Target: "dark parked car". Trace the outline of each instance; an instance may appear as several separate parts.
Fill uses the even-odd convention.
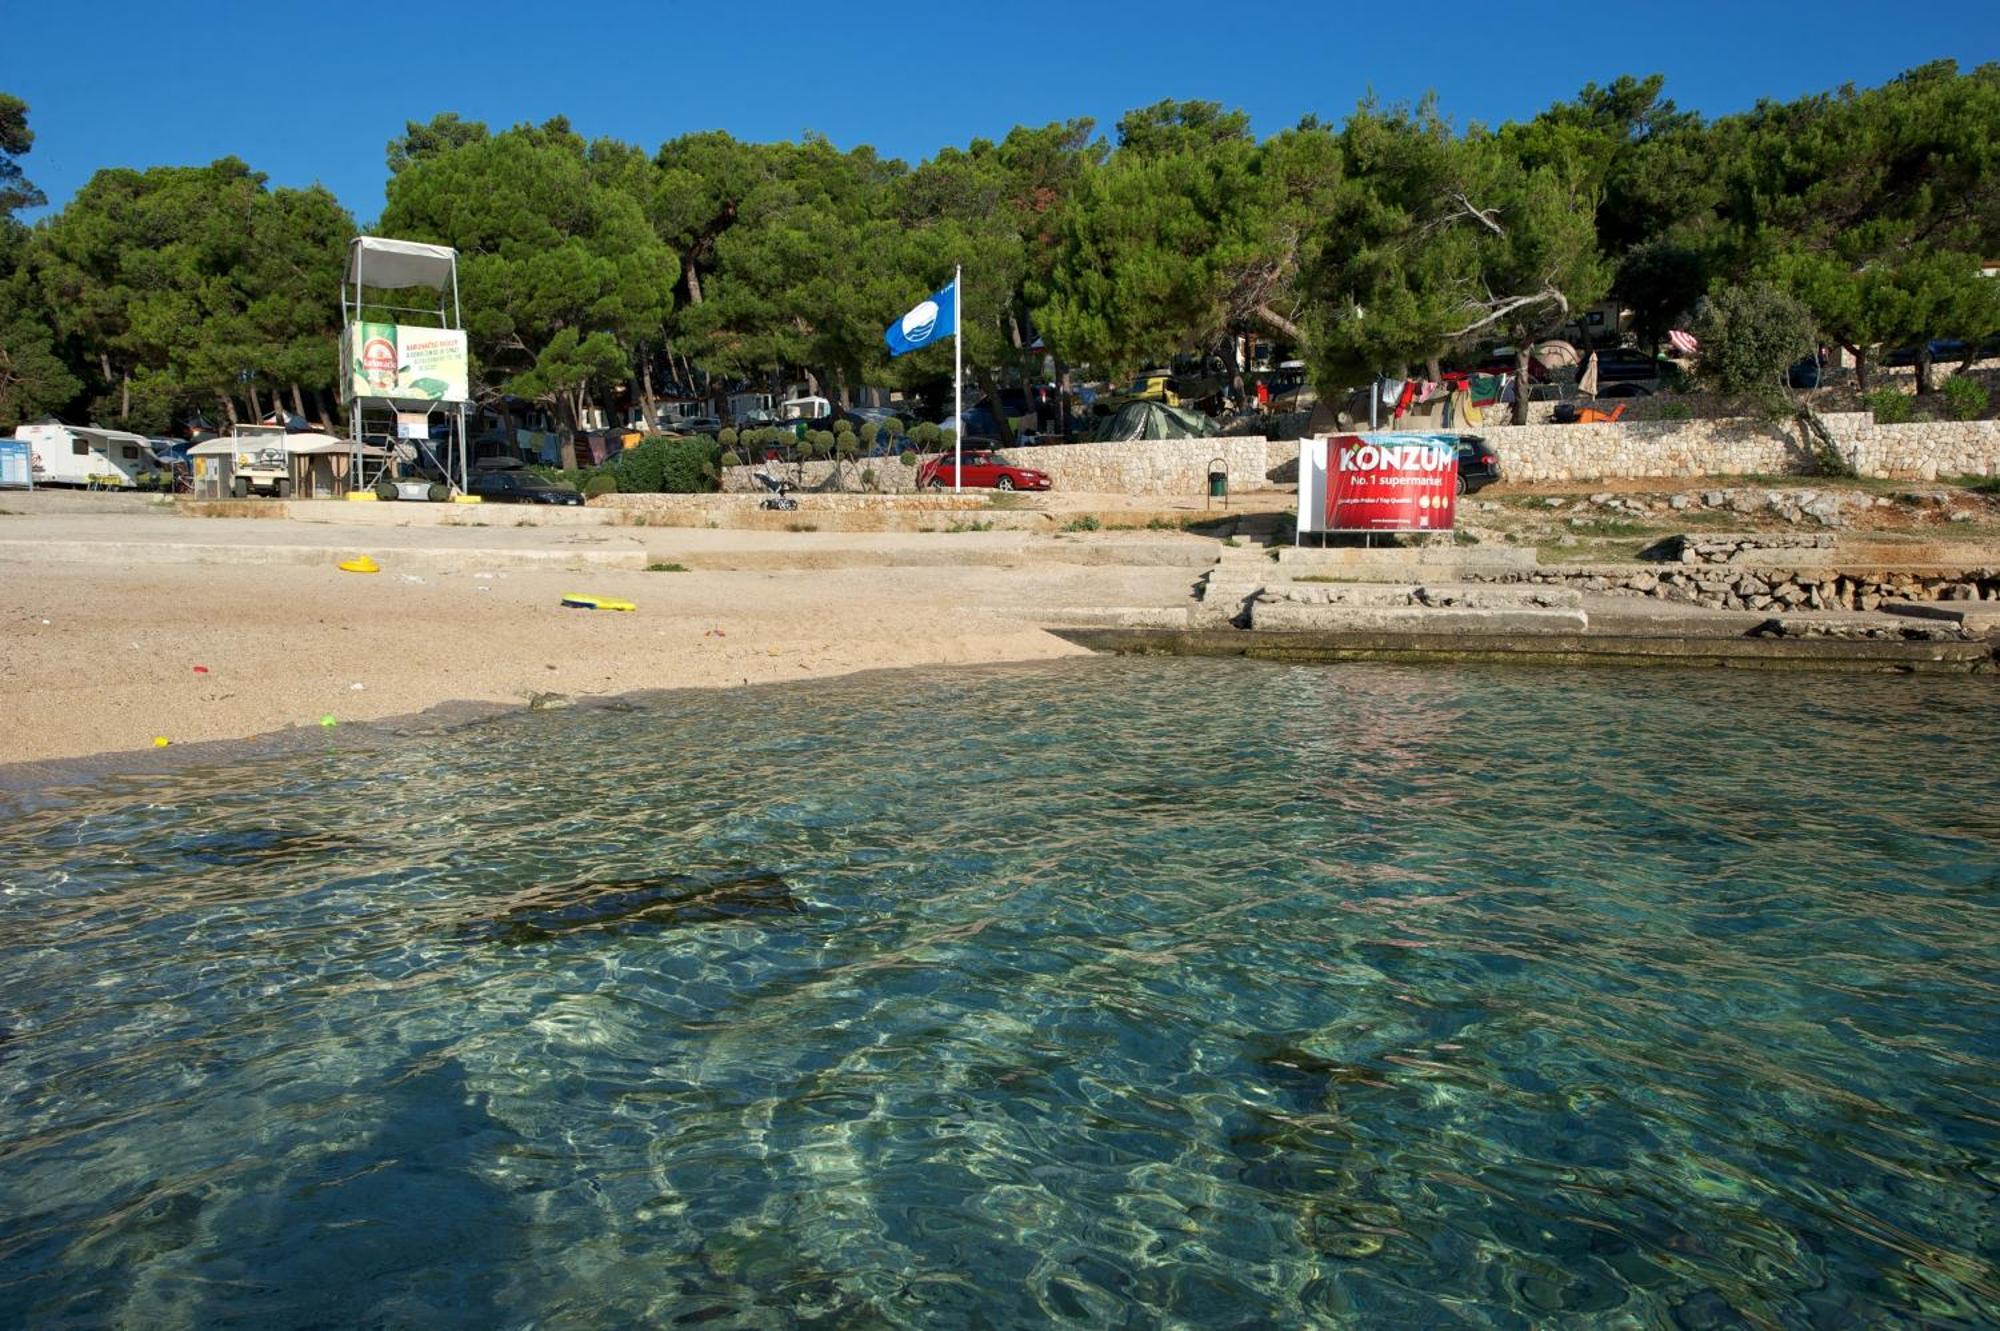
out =
[[[552,482],[537,474],[526,470],[501,469],[483,470],[475,470],[468,480],[468,491],[486,502],[499,502],[578,506],[584,504],[583,496],[572,488]]]
[[[1660,379],[1667,367],[1659,360],[1638,348],[1606,348],[1596,352],[1599,381],[1605,383]]]
[[[996,488],[1002,490],[1048,490],[1052,479],[1044,472],[1015,465],[1000,454],[984,448],[966,448],[963,452],[963,468],[959,468],[951,452],[922,464],[917,479],[920,487],[939,489],[953,486],[955,474],[962,486]]]
[[[1480,435],[1464,435],[1459,438],[1457,446],[1457,493],[1461,495],[1471,494],[1501,479],[1500,461],[1494,448]]]
[[[1629,398],[1648,397],[1653,395],[1654,390],[1640,383],[1630,381],[1607,384],[1602,387],[1597,396],[1604,398]]]

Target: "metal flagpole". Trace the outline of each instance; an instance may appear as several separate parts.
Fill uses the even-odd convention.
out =
[[[962,267],[955,267],[953,294],[954,312],[954,413],[955,419],[954,442],[954,493],[962,489],[962,462],[964,421],[962,403],[962,337],[963,317],[962,294]]]

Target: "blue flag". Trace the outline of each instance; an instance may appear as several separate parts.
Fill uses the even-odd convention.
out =
[[[957,330],[956,283],[947,286],[911,310],[885,331],[884,340],[893,356],[900,356],[955,334]]]

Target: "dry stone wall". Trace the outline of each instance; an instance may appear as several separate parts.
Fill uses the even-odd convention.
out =
[[[1022,447],[1002,451],[1018,465],[1046,472],[1058,491],[1186,498],[1205,495],[1211,462],[1219,457],[1234,492],[1268,488],[1274,481],[1266,474],[1290,461],[1295,480],[1298,443],[1274,443],[1256,435],[1217,438],[1132,441]],[[914,490],[918,468],[906,465],[897,457],[885,457],[840,464],[847,489],[863,489],[863,469],[874,472],[873,488],[889,494]],[[805,492],[832,488],[833,463],[817,462],[774,468]],[[755,479],[756,466],[724,468],[723,487],[728,492],[753,492],[762,488]]]
[[[1795,424],[1736,418],[1556,425],[1489,426],[1480,431],[1499,451],[1505,479],[1518,482],[1555,483],[1628,478],[1685,478],[1813,473],[1816,465]],[[1208,439],[1154,440],[1038,446],[1008,450],[1018,464],[1048,472],[1059,491],[1196,499],[1205,493],[1212,459],[1220,458],[1234,494],[1296,484],[1299,441],[1233,436]],[[1862,476],[1928,480],[1951,476],[2000,474],[2000,421],[1938,422],[1880,425],[1858,411],[1823,416],[1841,452]],[[838,463],[820,462],[778,468],[805,493],[845,491],[913,492],[917,469],[892,456]],[[724,468],[723,489],[732,493],[760,493],[753,466]]]
[[[1521,482],[1564,482],[1622,478],[1688,478],[1725,475],[1810,474],[1814,469],[1813,457],[1793,423],[1776,424],[1739,418],[1670,422],[1505,426],[1482,431],[1499,452],[1505,478]],[[1822,417],[1840,450],[1859,474],[1876,477],[1933,480],[1943,476],[2000,474],[2000,421],[1930,422],[1878,426],[1867,413],[1837,413]]]

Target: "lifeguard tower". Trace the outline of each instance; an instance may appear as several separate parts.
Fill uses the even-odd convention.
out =
[[[448,246],[362,235],[350,242],[342,287],[341,401],[346,405],[356,489],[370,485],[401,458],[463,493],[467,484],[469,384],[467,338],[462,326],[455,250]],[[386,458],[365,447],[373,441],[390,449]]]

